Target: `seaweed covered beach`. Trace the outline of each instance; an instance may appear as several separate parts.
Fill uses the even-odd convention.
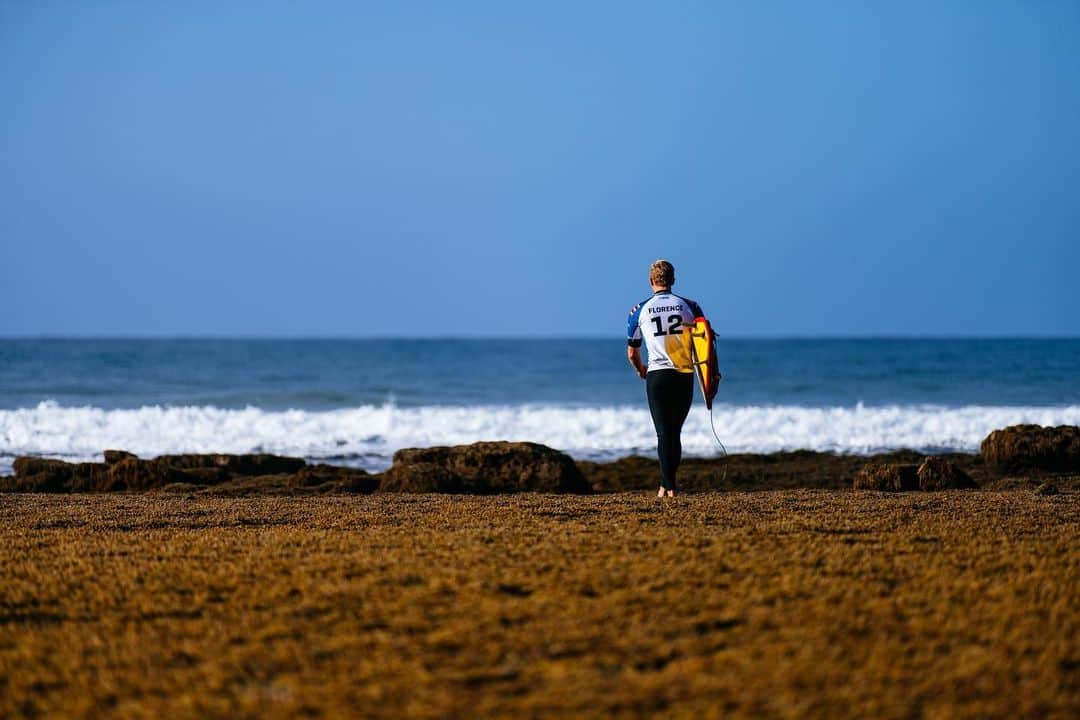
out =
[[[693,494],[662,502],[642,492],[595,495],[524,494],[479,496],[386,493],[234,498],[195,494],[0,494],[0,716],[444,717],[448,716],[899,717],[1074,717],[1080,707],[1080,498],[1073,492],[1042,496],[1028,490],[886,493],[843,490],[787,490]]]

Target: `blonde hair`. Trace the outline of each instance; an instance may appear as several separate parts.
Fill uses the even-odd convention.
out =
[[[651,284],[668,287],[673,285],[675,281],[675,271],[673,266],[669,261],[662,259],[657,259],[650,267],[649,278]]]

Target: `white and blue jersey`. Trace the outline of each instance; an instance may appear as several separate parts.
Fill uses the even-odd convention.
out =
[[[683,328],[693,326],[696,318],[704,316],[701,307],[695,302],[667,291],[657,291],[652,297],[633,307],[628,319],[628,345],[639,348],[644,340],[648,362],[648,371],[671,369],[686,373],[693,373],[693,367],[688,344]]]

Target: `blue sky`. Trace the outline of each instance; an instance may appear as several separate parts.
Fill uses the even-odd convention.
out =
[[[828,335],[1080,335],[1080,3],[822,3],[94,3],[10,2],[0,6],[0,335],[179,335],[366,336],[619,335],[629,307],[648,293],[644,276],[652,259],[667,256],[678,268],[677,289],[699,300],[723,333],[745,336]]]

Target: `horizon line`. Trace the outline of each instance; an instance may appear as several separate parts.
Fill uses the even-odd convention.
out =
[[[301,342],[338,341],[360,342],[377,341],[461,341],[472,342],[495,341],[548,341],[557,340],[622,341],[622,336],[592,335],[561,335],[549,334],[527,335],[424,335],[420,336],[388,335],[248,334],[59,334],[43,333],[39,334],[0,334],[0,342],[7,341],[240,341],[273,342],[292,341]],[[973,341],[980,340],[1080,340],[1080,335],[1058,334],[1014,334],[880,333],[856,334],[717,334],[717,341],[802,341],[907,340]]]

